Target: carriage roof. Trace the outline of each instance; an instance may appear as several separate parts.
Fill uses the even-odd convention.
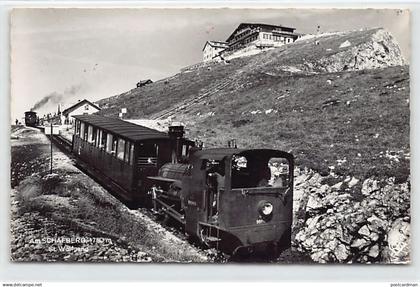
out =
[[[150,128],[124,121],[120,119],[107,117],[92,114],[90,115],[74,115],[73,117],[81,121],[114,134],[124,137],[129,140],[134,141],[139,141],[153,139],[169,139],[168,133],[161,132]]]

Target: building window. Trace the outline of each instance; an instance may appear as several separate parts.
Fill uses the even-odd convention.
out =
[[[84,106],[85,110],[89,110],[89,105],[86,105]]]

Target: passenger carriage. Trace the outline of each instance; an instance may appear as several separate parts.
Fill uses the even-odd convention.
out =
[[[119,195],[127,202],[144,203],[148,195],[147,194],[150,189],[150,180],[146,177],[156,175],[161,166],[169,162],[177,162],[188,156],[189,149],[194,146],[193,142],[183,139],[183,127],[171,127],[170,133],[165,133],[118,119],[105,117],[91,114],[93,115],[80,115],[72,116],[75,118],[72,151],[87,164],[122,187],[126,191]]]

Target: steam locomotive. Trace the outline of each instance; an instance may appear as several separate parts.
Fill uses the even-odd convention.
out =
[[[73,137],[73,153],[90,166],[123,187],[123,191],[118,195],[124,200],[145,205],[150,202],[154,212],[164,214],[183,225],[187,234],[198,239],[207,246],[214,247],[228,254],[232,254],[243,248],[252,248],[258,245],[271,245],[280,251],[289,247],[291,240],[294,159],[292,155],[284,151],[269,149],[240,149],[232,147],[227,148],[201,149],[192,141],[185,138],[183,126],[170,126],[168,134],[117,119],[93,115],[77,115],[75,119],[75,133]]]
[[[32,111],[28,111],[26,112],[25,113],[25,125],[27,126],[34,127],[38,125],[38,122],[37,113]]]

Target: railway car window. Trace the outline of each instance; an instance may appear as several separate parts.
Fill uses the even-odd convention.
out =
[[[85,129],[85,123],[81,122],[80,127],[80,136],[83,140],[83,137]]]
[[[263,187],[268,186],[268,183],[271,177],[271,173],[267,163],[268,159],[262,160],[264,159],[255,158],[251,156],[250,157],[238,156],[234,156],[232,160],[232,188],[250,188]]]
[[[133,163],[134,155],[134,144],[130,144],[130,149],[129,158],[129,162],[132,166]]]
[[[111,153],[114,155],[116,155],[117,151],[118,138],[114,136],[113,135],[112,145],[112,149]]]
[[[233,157],[232,164],[232,188],[246,188],[269,187],[287,187],[289,183],[289,162],[284,158],[262,158],[251,156],[249,158],[241,157]]]
[[[76,120],[75,125],[75,134],[79,136],[80,136],[80,134],[81,122],[78,120]]]
[[[128,163],[132,163],[130,161],[130,152],[132,148],[133,145],[130,142],[126,142],[125,147],[124,157],[124,161]]]
[[[157,163],[158,146],[155,144],[141,144],[139,149],[139,153],[138,162],[139,166],[143,166],[156,165]]]
[[[82,135],[83,135],[83,140],[87,141],[88,139],[88,134],[89,126],[90,125],[86,124],[84,126],[84,131]]]
[[[248,159],[243,156],[233,156],[232,161],[232,175],[231,184],[232,188],[242,188],[253,187],[256,185],[255,180],[251,180],[251,172],[248,165]]]
[[[124,160],[125,141],[126,140],[120,139],[118,141],[117,153],[117,157],[122,160]]]
[[[93,143],[93,126],[91,125],[88,126],[88,131],[87,140],[89,143]]]
[[[94,145],[95,146],[96,146],[97,140],[97,129],[95,126],[92,131],[92,133],[91,140]]]
[[[108,153],[112,153],[112,148],[113,138],[112,134],[107,134],[106,139],[106,152]]]
[[[182,156],[185,157],[187,156],[188,146],[187,145],[183,145],[182,148]]]
[[[95,146],[97,147],[101,147],[101,132],[102,132],[100,129],[96,129],[96,133]]]
[[[107,143],[108,135],[106,132],[102,131],[101,130],[101,134],[100,147],[104,149],[105,151],[107,147]]]
[[[289,163],[287,159],[283,158],[271,158],[268,162],[268,167],[270,168],[271,176],[269,183],[268,181],[269,186],[276,187],[287,187],[289,184]]]

